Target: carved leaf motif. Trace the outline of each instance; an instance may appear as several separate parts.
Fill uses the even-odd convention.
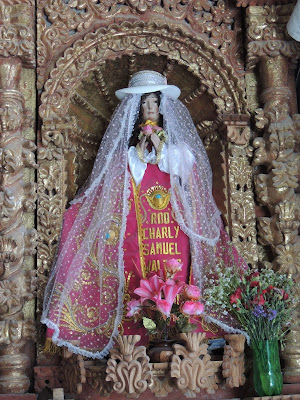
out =
[[[244,364],[244,355],[245,335],[232,334],[230,335],[226,335],[225,338],[229,344],[224,346],[224,353],[222,367],[222,373],[226,380],[226,385],[232,388],[241,386],[245,384],[246,379],[244,373],[245,369]]]
[[[4,272],[5,268],[4,265],[16,261],[16,257],[15,250],[17,246],[17,244],[15,240],[14,239],[7,236],[0,236],[0,265],[2,265],[2,269],[0,266],[0,277]]]
[[[237,145],[244,145],[248,143],[250,138],[250,128],[248,127],[244,127],[228,126],[227,129],[227,135],[231,142]]]
[[[86,382],[86,373],[84,365],[83,357],[77,354],[73,354],[67,350],[67,356],[62,358],[61,363],[61,375],[62,377],[64,390],[69,393],[81,394],[82,390],[82,384]]]
[[[138,395],[146,390],[152,378],[151,367],[148,356],[146,356],[146,348],[143,346],[134,347],[135,345],[140,339],[140,335],[131,335],[127,336],[118,336],[116,340],[120,347],[112,349],[110,353],[112,357],[108,360],[106,372],[107,374],[106,380],[114,382],[113,389],[118,393],[124,393],[128,396],[133,397],[138,397]]]
[[[27,167],[37,168],[38,166],[35,161],[35,152],[37,147],[36,146],[31,140],[25,140],[24,138],[23,142],[22,146],[23,146],[22,154],[23,160],[24,165]]]
[[[298,184],[297,170],[297,166],[294,161],[290,162],[283,162],[275,161],[274,159],[273,164],[274,168],[273,170],[273,174],[275,175],[272,180],[273,180],[273,184],[275,188],[282,189],[293,188],[297,188]]]
[[[190,333],[180,335],[186,342],[186,347],[182,346],[178,344],[174,345],[175,355],[173,355],[171,365],[171,377],[176,378],[176,386],[183,392],[186,397],[194,397],[203,389],[211,391],[217,388],[215,377],[215,373],[218,371],[219,363],[212,362],[210,356],[207,352],[207,344],[201,343],[205,337],[205,333]]]
[[[23,185],[23,205],[24,211],[31,211],[35,210],[35,204],[37,197],[37,195],[36,190],[37,186],[35,183],[29,182],[24,184]]]
[[[7,280],[4,280],[0,281],[0,314],[3,314],[9,312],[14,307],[18,306],[20,307],[22,299],[20,296],[20,288],[17,282],[15,282]]]

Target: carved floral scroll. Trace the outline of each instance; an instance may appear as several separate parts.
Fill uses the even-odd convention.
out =
[[[295,107],[291,107],[294,87],[290,84],[293,74],[293,67],[295,62],[300,56],[300,47],[298,43],[290,39],[285,30],[285,26],[291,11],[290,5],[282,6],[249,7],[247,11],[248,58],[248,69],[253,68],[257,63],[262,77],[262,86],[261,99],[264,107],[256,110],[255,115],[257,137],[253,140],[254,152],[253,166],[256,171],[254,179],[258,203],[266,210],[265,215],[257,217],[259,241],[269,255],[269,259],[272,263],[262,260],[264,264],[281,272],[293,276],[298,285],[300,269],[299,252],[300,241],[298,230],[300,222],[297,207],[299,203],[299,194],[295,193],[298,185],[299,167],[299,154],[297,150],[298,126],[299,115],[293,115]],[[285,361],[284,378],[286,382],[299,382],[300,376],[299,359],[300,355],[299,338],[299,328],[295,328],[288,337],[287,344],[283,357]],[[295,319],[299,320],[299,302],[295,312]]]
[[[22,68],[21,60],[11,56],[10,58],[0,58],[0,148],[1,152],[0,193],[1,214],[0,223],[0,374],[0,393],[9,393],[24,392],[28,389],[30,384],[27,370],[31,363],[29,356],[25,353],[24,348],[27,342],[35,339],[35,327],[33,319],[24,319],[23,307],[25,302],[34,298],[36,281],[35,270],[23,270],[24,257],[35,253],[35,229],[26,229],[23,223],[24,212],[32,211],[35,206],[35,184],[25,181],[23,175],[25,167],[32,168],[36,167],[34,155],[35,145],[31,141],[24,138],[22,132],[30,122],[29,113],[25,108],[24,97],[20,90],[20,80]]]

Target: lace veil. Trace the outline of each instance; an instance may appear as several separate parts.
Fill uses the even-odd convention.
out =
[[[61,242],[45,293],[44,308],[41,321],[54,330],[53,341],[59,345],[66,345],[71,351],[95,358],[101,358],[108,354],[109,349],[114,345],[114,338],[118,333],[118,326],[122,320],[123,310],[124,278],[123,243],[128,212],[128,199],[130,192],[130,173],[128,169],[128,145],[140,107],[141,93],[134,93],[126,96],[121,102],[114,113],[102,141],[89,179],[72,202],[73,206],[65,212],[70,212],[76,207],[81,210],[75,214],[74,223]],[[212,172],[206,152],[187,109],[179,100],[170,98],[162,92],[159,112],[163,115],[164,128],[168,136],[166,144],[167,149],[171,184],[171,204],[179,225],[190,239],[192,267],[195,284],[202,288],[207,269],[214,265],[215,245],[219,238],[221,226],[220,213],[212,196]],[[82,277],[83,265],[91,255],[91,251],[94,255],[93,260],[97,265],[99,290],[92,301],[97,310],[98,339],[94,350],[90,351],[89,346],[79,348],[73,343],[63,338],[60,331],[65,321],[62,310],[70,301],[69,297],[75,285]],[[112,244],[113,248],[108,257],[106,250],[109,231],[112,223],[117,224],[119,231],[119,240]],[[56,317],[54,321],[51,312],[54,307]],[[98,246],[94,246],[95,238],[98,238]],[[190,169],[192,153],[193,165]],[[105,334],[109,326],[109,336]],[[57,284],[63,280],[64,285]]]

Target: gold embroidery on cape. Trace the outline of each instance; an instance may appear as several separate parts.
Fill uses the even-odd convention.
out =
[[[95,327],[89,327],[79,322],[76,316],[78,312],[89,317],[90,321],[91,322],[95,321],[95,313],[99,316],[99,307],[85,307],[74,302],[72,303],[71,297],[65,297],[65,302],[61,310],[60,321],[60,326],[74,332],[78,332],[84,334],[94,332],[95,334],[110,336],[112,332],[113,322],[116,316],[116,311],[110,313],[110,317],[105,325],[104,329],[102,324]],[[54,297],[61,298],[61,294],[63,291],[63,285],[59,284],[56,288],[54,292]]]
[[[54,301],[60,301],[60,299],[64,299],[64,303],[61,309],[61,314],[59,311],[55,312],[54,322],[58,324],[58,319],[60,319],[59,323],[61,327],[65,328],[74,333],[91,334],[104,335],[109,338],[112,333],[116,316],[116,310],[112,310],[109,314],[107,321],[98,325],[93,327],[87,326],[96,322],[100,313],[99,307],[78,304],[83,295],[82,291],[85,285],[90,285],[99,286],[99,275],[93,277],[92,272],[85,268],[81,272],[79,277],[75,281],[71,293],[77,292],[73,299],[72,299],[70,295],[66,296],[64,294],[65,290],[64,285],[60,283],[55,287],[54,294]],[[112,269],[111,265],[107,261],[103,267],[102,280],[103,292],[100,304],[108,304],[111,302],[116,302],[116,291],[112,289],[110,278],[117,280],[117,274],[111,273]],[[91,259],[89,256],[86,261],[87,266],[91,266]],[[87,321],[84,323],[80,320],[80,315]],[[94,245],[97,241],[96,238]]]
[[[114,245],[118,242],[119,238],[120,231],[121,227],[121,217],[117,215],[113,215],[112,219],[113,219],[107,233],[106,234],[106,240],[105,244],[108,245]]]
[[[124,274],[125,276],[124,294],[123,299],[123,311],[122,320],[118,327],[119,333],[121,335],[125,334],[124,333],[124,328],[123,324],[126,320],[127,322],[133,320],[133,317],[127,317],[127,305],[131,298],[130,294],[128,292],[130,281],[133,275],[133,272],[131,271],[126,275],[127,270]]]
[[[138,240],[139,250],[141,269],[142,275],[145,280],[146,277],[146,268],[144,256],[144,248],[143,237],[142,220],[140,206],[139,198],[140,190],[140,186],[139,184],[137,188],[133,179],[131,179],[132,183],[133,192],[135,207],[137,223],[138,231]]]
[[[152,208],[159,211],[164,209],[168,206],[170,199],[170,194],[167,189],[162,186],[154,186],[150,188],[149,188],[145,194],[145,198],[146,198],[149,205]]]

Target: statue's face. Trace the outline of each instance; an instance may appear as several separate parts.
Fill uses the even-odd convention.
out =
[[[152,93],[142,99],[141,106],[141,114],[142,122],[146,122],[146,120],[150,120],[154,122],[158,121],[159,117],[159,104],[158,97],[156,94]]]

